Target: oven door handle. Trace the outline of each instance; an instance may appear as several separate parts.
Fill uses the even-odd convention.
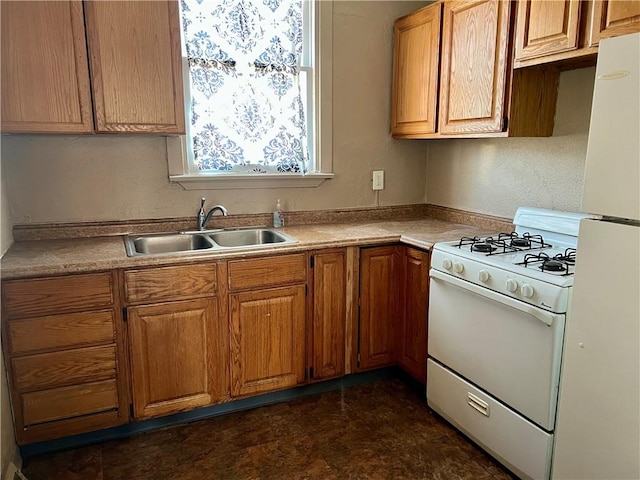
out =
[[[478,286],[472,283],[441,272],[437,270],[430,269],[430,277],[456,286],[460,288],[501,303],[525,313],[529,314],[548,326],[552,326],[554,319],[554,314],[504,295],[483,287]]]

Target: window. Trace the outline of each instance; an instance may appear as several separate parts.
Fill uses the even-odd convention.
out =
[[[170,178],[188,188],[202,188],[208,185],[217,188],[236,188],[244,186],[283,186],[282,179],[287,186],[316,185],[330,176],[330,164],[321,148],[320,129],[317,113],[323,96],[317,87],[323,83],[317,67],[319,37],[327,39],[326,22],[322,26],[324,35],[316,35],[316,30],[321,23],[316,17],[331,18],[320,11],[320,1],[298,0],[181,0],[183,63],[187,125],[187,136],[178,140],[168,139]]]

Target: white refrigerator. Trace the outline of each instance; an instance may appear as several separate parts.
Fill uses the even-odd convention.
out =
[[[555,479],[640,479],[640,33],[600,41],[586,163],[582,211],[602,216],[601,220],[583,220],[580,226],[574,283],[566,327],[552,472]]]

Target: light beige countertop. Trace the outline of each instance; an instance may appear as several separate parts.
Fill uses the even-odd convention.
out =
[[[84,238],[16,241],[1,260],[1,277],[5,279],[75,273],[135,267],[168,265],[222,259],[250,257],[336,247],[373,245],[399,242],[429,251],[436,242],[456,240],[461,237],[496,233],[486,229],[430,218],[419,219],[291,226],[282,228],[283,232],[295,238],[298,243],[288,245],[238,249],[188,252],[127,257],[123,237],[118,235]]]

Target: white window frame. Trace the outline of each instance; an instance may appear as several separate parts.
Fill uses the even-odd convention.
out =
[[[311,124],[308,132],[314,135],[308,135],[309,153],[313,156],[315,171],[306,174],[298,173],[277,173],[255,174],[233,173],[195,173],[190,171],[189,158],[187,152],[188,144],[187,135],[166,137],[169,180],[179,184],[186,190],[262,188],[305,187],[317,187],[325,181],[334,177],[333,171],[332,132],[332,102],[333,0],[316,0],[313,4],[315,8],[315,41],[313,45],[315,58],[314,85],[308,91],[312,97],[313,115],[308,120]]]

